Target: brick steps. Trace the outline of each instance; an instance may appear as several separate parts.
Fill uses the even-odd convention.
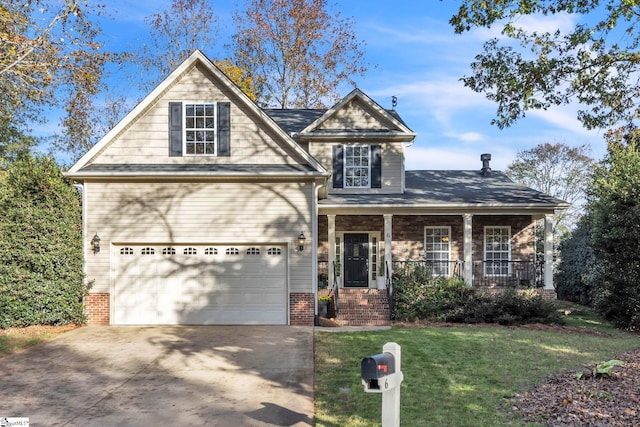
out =
[[[365,288],[342,288],[339,293],[339,311],[337,321],[341,324],[347,326],[386,326],[391,325],[389,318],[389,302],[387,296],[386,290],[371,289]]]

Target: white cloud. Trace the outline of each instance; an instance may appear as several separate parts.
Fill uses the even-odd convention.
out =
[[[578,16],[563,12],[558,14],[548,15],[542,15],[538,14],[522,16],[519,17],[512,22],[513,25],[528,32],[534,32],[543,33],[547,32],[553,34],[557,29],[563,33],[567,33],[574,29]],[[484,41],[495,38],[500,39],[507,39],[501,32],[508,20],[501,20],[489,28],[477,28],[469,32],[475,38]]]
[[[479,170],[482,166],[480,159],[480,155],[490,151],[475,150],[471,150],[463,145],[444,148],[440,147],[432,148],[419,147],[415,145],[406,149],[406,170]],[[491,168],[495,170],[504,170],[515,157],[515,152],[508,149],[494,147],[492,157]]]
[[[464,142],[477,142],[485,140],[487,138],[483,134],[476,132],[465,132],[463,133],[446,133],[445,136]]]

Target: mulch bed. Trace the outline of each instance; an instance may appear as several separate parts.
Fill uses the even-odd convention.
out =
[[[528,421],[537,422],[547,426],[591,426],[595,427],[640,426],[640,348],[618,355],[614,359],[623,361],[625,365],[615,367],[612,375],[607,378],[598,378],[576,379],[576,371],[568,372],[548,378],[544,383],[517,397],[513,410],[521,415]],[[585,372],[592,371],[595,366],[586,367]]]

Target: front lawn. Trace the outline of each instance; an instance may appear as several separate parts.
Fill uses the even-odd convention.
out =
[[[364,393],[360,380],[360,362],[364,356],[380,353],[385,342],[396,342],[402,347],[402,369],[405,379],[401,389],[401,424],[408,426],[519,426],[523,424],[511,411],[516,395],[543,381],[548,376],[611,359],[617,354],[640,346],[638,336],[617,331],[581,310],[568,309],[565,314],[569,326],[563,329],[557,328],[483,326],[470,326],[395,328],[390,330],[350,333],[327,333],[320,330],[315,334],[315,372],[316,426],[380,426],[381,395]]]

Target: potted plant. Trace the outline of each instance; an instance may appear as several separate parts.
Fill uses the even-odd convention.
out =
[[[327,316],[328,309],[328,305],[331,299],[330,296],[326,295],[322,295],[318,297],[318,313],[320,317],[322,317],[326,318]]]
[[[386,289],[386,285],[385,270],[384,262],[380,262],[379,265],[377,279],[376,277],[377,284],[377,288],[383,290],[381,289]]]
[[[318,275],[318,287],[319,289],[323,289],[328,287],[328,281],[329,281],[327,273],[321,273],[319,274]]]

